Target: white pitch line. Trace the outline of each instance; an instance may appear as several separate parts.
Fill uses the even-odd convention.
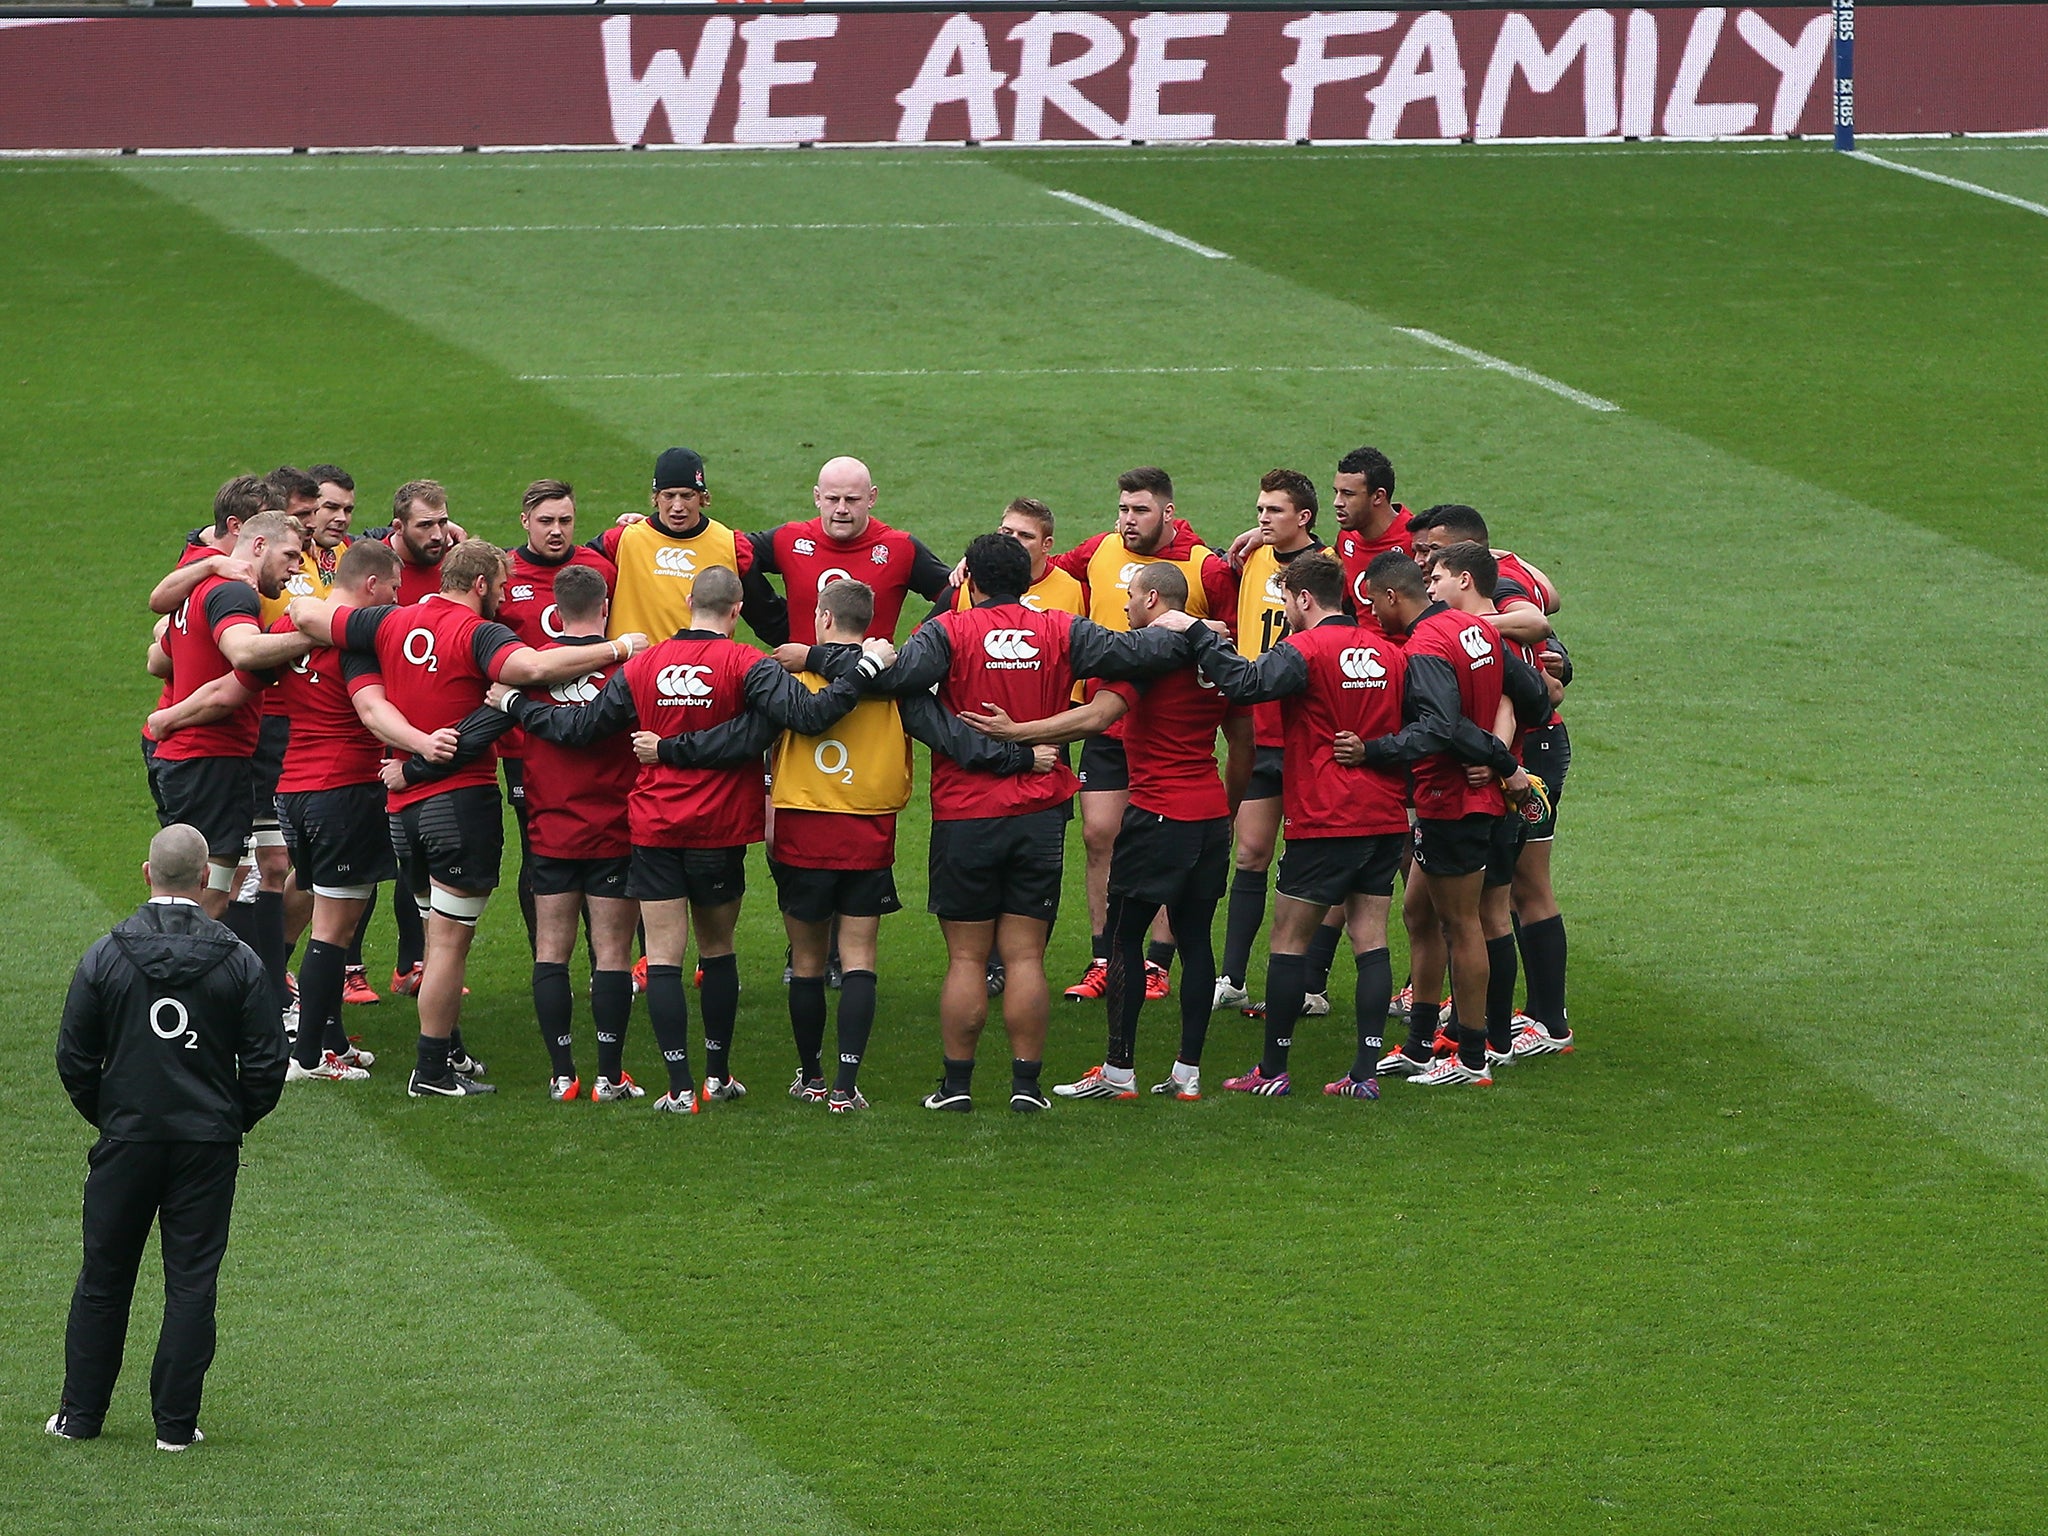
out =
[[[1224,365],[858,370],[801,370],[606,373],[598,374],[521,374],[522,382],[649,381],[797,379],[891,379],[1063,376],[1158,376],[1240,374],[1336,374],[1387,371],[1416,372],[1455,371],[1448,365],[1368,364],[1333,365]]]
[[[1951,188],[1968,192],[2042,216],[2048,216],[2048,206],[1969,181],[1951,177],[1908,164],[1889,159],[1862,150],[1851,150],[1850,158],[1919,178]]]
[[[1553,393],[1573,402],[1599,412],[1620,412],[1621,406],[1511,362],[1463,345],[1424,329],[1407,327],[1394,327],[1398,332],[1431,346],[1463,358],[1487,370],[1500,372]]]
[[[1113,221],[1208,259],[1223,260],[1231,259],[1227,253],[1211,248],[1113,207],[1065,190],[1046,188],[1048,194],[1068,203],[1091,210]]]
[[[1018,221],[837,222],[741,222],[650,224],[517,224],[445,226],[381,226],[248,228],[237,232],[257,236],[286,236],[535,233],[611,233],[773,231],[939,230],[1034,228],[1101,228],[1094,220],[1022,220]]]

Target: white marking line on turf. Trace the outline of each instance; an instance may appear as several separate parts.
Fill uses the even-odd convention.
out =
[[[653,381],[797,379],[899,379],[1067,376],[1154,376],[1248,374],[1338,374],[1388,371],[1411,372],[1438,372],[1457,371],[1450,365],[1380,364],[1347,364],[1339,365],[1138,366],[863,370],[802,370],[598,373],[586,374],[535,373],[518,376],[525,382]]]
[[[1516,364],[1455,342],[1424,329],[1405,327],[1394,327],[1399,333],[1463,358],[1487,370],[1499,372],[1536,386],[1590,409],[1601,412],[1620,412],[1621,406]]]
[[[515,224],[424,226],[419,225],[247,228],[238,233],[257,236],[288,236],[534,233],[640,233],[758,231],[937,230],[1037,228],[1101,228],[1094,220],[1022,220],[1014,221],[842,222],[713,222],[653,224]]]
[[[1919,178],[1951,188],[1965,191],[2042,216],[2048,216],[2048,206],[1962,179],[1955,178],[1860,150],[1849,151],[1850,158]]]
[[[1231,259],[1228,254],[1206,246],[1166,229],[1143,220],[1113,207],[1065,190],[1048,188],[1048,195],[1074,205],[1091,210],[1113,221],[1208,259],[1223,260]]]

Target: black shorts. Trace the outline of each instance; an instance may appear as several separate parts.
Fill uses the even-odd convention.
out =
[[[344,888],[372,887],[396,877],[396,860],[389,831],[385,788],[379,781],[333,789],[290,792],[277,797],[280,827],[291,856],[299,889],[314,894]]]
[[[746,888],[746,847],[707,849],[633,846],[625,894],[640,901],[687,900],[701,907],[720,907],[740,900]]]
[[[146,735],[140,737],[140,748],[145,767],[147,785],[160,825],[167,825],[166,807],[159,783],[159,765],[157,755],[157,743]]]
[[[1192,901],[1219,901],[1225,893],[1230,869],[1231,823],[1228,818],[1180,822],[1133,806],[1126,809],[1112,852],[1107,891],[1150,905],[1173,907]]]
[[[1129,771],[1124,746],[1120,739],[1098,734],[1083,741],[1077,771],[1082,792],[1129,791]]]
[[[1064,803],[1034,812],[1004,817],[935,821],[932,826],[929,854],[928,911],[943,920],[957,922],[991,922],[1006,914],[1054,922],[1059,908],[1069,807]]]
[[[1326,907],[1341,906],[1351,894],[1390,898],[1395,876],[1406,850],[1406,834],[1396,832],[1375,835],[1287,838],[1282,852],[1276,882],[1278,895]]]
[[[1497,887],[1511,882],[1521,839],[1522,822],[1517,814],[1499,816],[1477,813],[1455,820],[1418,819],[1414,831],[1414,852],[1417,865],[1425,875],[1454,878],[1485,872],[1484,885]]]
[[[1284,749],[1277,747],[1258,746],[1255,750],[1253,771],[1243,797],[1245,801],[1279,798],[1283,792],[1282,774],[1284,759]]]
[[[459,891],[480,894],[493,890],[498,883],[503,849],[502,809],[496,783],[488,785],[470,785],[444,791],[389,816],[390,836],[402,879],[422,902],[432,882]]]
[[[630,860],[628,856],[608,858],[560,858],[532,853],[528,865],[531,889],[535,896],[579,894],[604,899],[628,899]]]
[[[250,834],[254,816],[253,775],[247,757],[207,757],[165,761],[160,755],[155,766],[160,825],[183,823],[194,827],[205,836],[212,861],[232,864],[239,861]]]
[[[254,830],[268,830],[280,826],[275,798],[289,739],[290,721],[288,716],[265,714],[261,719],[258,744],[250,761],[254,779]]]
[[[521,828],[525,827],[528,814],[526,791],[523,778],[523,759],[499,758],[502,767],[506,797]]]
[[[801,922],[822,923],[836,914],[854,917],[878,917],[902,910],[891,867],[864,870],[819,869],[786,864],[770,859],[770,869],[777,886],[779,908],[784,914]]]
[[[1523,843],[1554,839],[1558,804],[1571,758],[1569,734],[1562,720],[1528,735],[1524,745],[1525,768],[1530,776],[1541,781],[1548,795],[1551,807],[1549,815],[1539,822],[1524,824]]]

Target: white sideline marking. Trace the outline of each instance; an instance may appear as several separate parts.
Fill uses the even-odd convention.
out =
[[[745,222],[641,224],[510,224],[443,226],[380,226],[247,228],[236,232],[256,236],[298,236],[594,232],[609,233],[760,231],[929,230],[1036,228],[1101,228],[1092,220],[1020,220],[1014,221],[848,222]]]
[[[1356,373],[1382,371],[1425,372],[1456,371],[1449,365],[1379,364],[1318,365],[1121,366],[863,370],[804,370],[597,373],[593,374],[536,373],[519,375],[522,382],[807,379],[855,378],[874,379],[966,378],[987,377],[1260,374],[1293,374]]]
[[[1968,192],[2042,216],[2048,216],[2048,206],[1962,179],[1955,178],[1860,150],[1853,150],[1848,153],[1854,159],[1956,189]]]
[[[1115,222],[1194,253],[1208,259],[1223,260],[1231,259],[1227,253],[1203,245],[1171,231],[1138,218],[1113,207],[1064,190],[1047,188],[1049,195],[1071,204],[1091,210]]]
[[[1619,412],[1621,407],[1600,397],[1579,390],[1524,367],[1455,342],[1424,329],[1407,327],[1394,327],[1398,332],[1434,347],[1461,357],[1483,368],[1505,374],[1548,391],[1593,410],[1601,412]]]

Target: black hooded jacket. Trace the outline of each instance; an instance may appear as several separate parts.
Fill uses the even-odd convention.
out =
[[[190,903],[150,902],[90,947],[75,972],[65,1004],[56,1053],[59,1076],[78,1111],[112,1140],[235,1143],[276,1105],[285,1079],[287,1048],[280,1016],[260,961],[230,930]]]

